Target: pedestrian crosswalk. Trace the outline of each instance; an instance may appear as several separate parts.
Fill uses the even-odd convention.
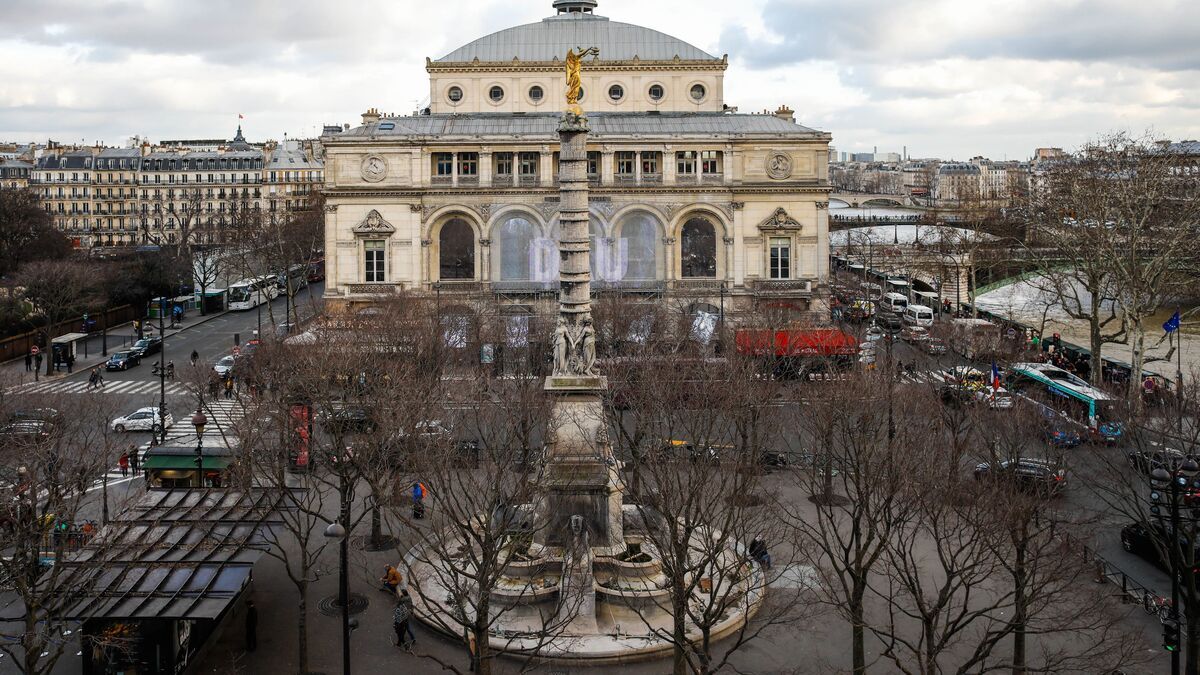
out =
[[[245,408],[241,400],[230,400],[221,399],[206,402],[203,409],[207,422],[202,436],[206,445],[226,444],[234,442],[236,425],[244,415]],[[105,476],[99,478],[85,491],[90,492],[104,489],[105,485],[111,486],[141,477],[142,459],[151,446],[149,442],[137,447],[131,446],[124,468],[119,460],[117,465],[109,468]],[[193,442],[196,438],[195,431],[190,424],[191,411],[179,411],[175,424],[166,431],[166,443]]]
[[[101,386],[93,386],[86,380],[31,382],[11,388],[8,393],[15,394],[114,394],[132,395],[160,393],[160,383],[156,381],[131,380],[106,382]],[[185,384],[168,382],[165,388],[166,395],[178,395],[191,393]]]

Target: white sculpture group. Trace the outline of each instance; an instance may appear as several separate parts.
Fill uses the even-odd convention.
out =
[[[595,366],[596,356],[595,332],[590,318],[584,318],[580,324],[570,325],[564,317],[560,317],[554,333],[554,374],[566,376],[596,376]]]

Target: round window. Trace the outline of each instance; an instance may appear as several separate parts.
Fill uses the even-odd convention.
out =
[[[655,84],[650,86],[648,93],[651,100],[658,101],[664,98],[665,94],[664,88],[660,84]]]
[[[498,86],[492,86],[489,91],[489,98],[494,102],[500,102],[504,97],[504,91],[502,87]]]
[[[447,91],[447,96],[450,102],[455,103],[460,102],[463,97],[463,92],[461,88],[457,86],[453,86]]]
[[[585,89],[581,86],[579,89],[579,94],[578,99],[579,101],[583,101],[585,97]]]
[[[532,101],[537,102],[541,101],[544,96],[544,90],[539,85],[535,85],[529,88],[529,97]]]
[[[690,94],[693,100],[700,101],[704,99],[706,95],[706,88],[701,84],[693,84],[690,90]]]
[[[622,99],[624,95],[624,91],[622,86],[618,84],[614,84],[609,87],[608,94],[611,100],[618,101]]]

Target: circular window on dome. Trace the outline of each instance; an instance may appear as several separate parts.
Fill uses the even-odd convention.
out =
[[[609,87],[608,94],[612,101],[620,101],[624,96],[624,90],[622,86],[618,84],[614,84]]]
[[[463,98],[463,90],[457,86],[451,86],[447,92],[447,98],[452,103],[459,103]]]
[[[659,101],[663,99],[665,95],[665,91],[662,85],[655,84],[650,86],[648,93],[651,100],[655,101]]]
[[[707,91],[703,84],[696,83],[690,89],[690,95],[693,100],[698,102],[703,100],[707,93]]]
[[[579,91],[578,100],[582,102],[585,98],[585,91],[584,87],[580,86]]]
[[[503,100],[504,96],[504,91],[502,87],[498,86],[492,86],[489,90],[489,98],[494,102],[499,102]]]
[[[528,95],[530,100],[536,103],[541,101],[544,96],[544,91],[542,87],[537,85],[535,85],[529,88]]]

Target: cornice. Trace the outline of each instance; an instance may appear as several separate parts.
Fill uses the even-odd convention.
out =
[[[728,63],[726,59],[714,60],[647,60],[633,59],[633,60],[593,62],[585,63],[585,72],[674,71],[692,71],[701,70],[719,72],[727,71]],[[443,73],[516,72],[561,72],[565,65],[559,61],[520,61],[514,58],[510,61],[435,62],[427,59],[426,69],[428,74]]]
[[[649,195],[716,195],[728,197],[735,195],[762,194],[773,194],[828,195],[834,189],[828,185],[743,185],[725,186],[688,186],[668,187],[660,186],[648,187],[626,186],[619,187],[595,186],[589,188],[589,193],[596,196]],[[541,188],[466,188],[444,189],[403,188],[335,188],[323,190],[323,194],[330,198],[366,197],[370,198],[389,197],[405,199],[478,197],[483,196],[557,196],[560,192],[556,186]]]

